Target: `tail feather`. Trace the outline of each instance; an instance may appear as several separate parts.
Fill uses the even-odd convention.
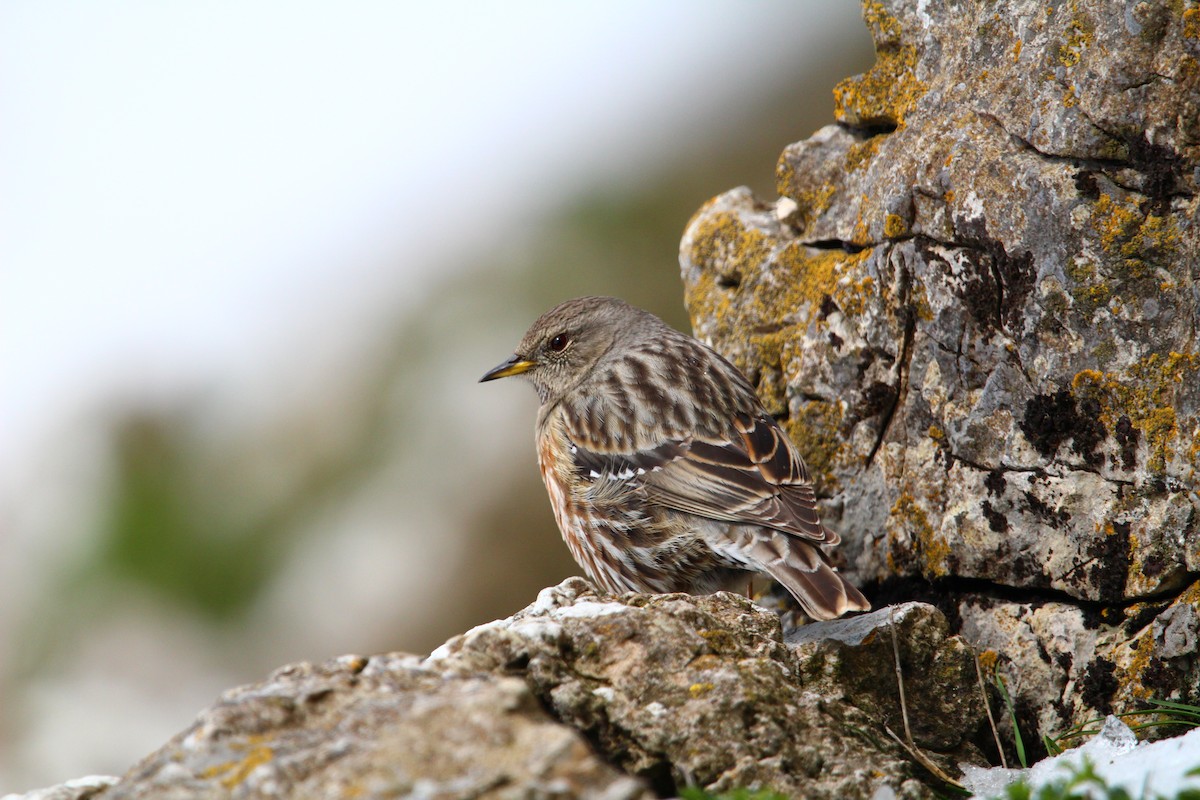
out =
[[[871,608],[870,604],[857,588],[850,584],[829,564],[821,551],[801,539],[771,530],[742,528],[743,536],[738,536],[741,553],[752,565],[768,574],[785,587],[799,603],[807,615],[816,620],[835,619],[850,611],[865,611]]]

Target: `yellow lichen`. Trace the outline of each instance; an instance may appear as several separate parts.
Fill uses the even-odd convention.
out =
[[[1190,39],[1200,39],[1200,8],[1194,7],[1187,8],[1182,14],[1183,23],[1183,37]]]
[[[693,698],[698,698],[711,691],[715,688],[714,684],[709,682],[702,683],[693,683],[689,688],[689,692]]]
[[[722,322],[729,320],[729,292],[722,290],[718,283],[723,277],[751,273],[761,268],[771,251],[774,241],[761,231],[746,227],[735,213],[722,212],[703,217],[700,213],[693,220],[692,248],[688,256],[692,261],[705,267],[696,281],[685,287],[685,300],[693,321],[700,319],[716,320]]]
[[[798,244],[790,244],[779,253],[779,262],[787,271],[790,285],[794,287],[801,299],[815,309],[821,306],[829,297],[845,315],[852,316],[860,314],[876,296],[874,279],[865,274],[864,263],[869,256],[869,251],[850,253],[839,251],[815,251]]]
[[[896,239],[906,236],[910,232],[907,224],[903,218],[898,215],[892,214],[888,214],[885,219],[884,228],[884,236],[889,239]]]
[[[840,464],[846,449],[846,444],[840,429],[844,411],[840,404],[820,401],[806,401],[801,403],[796,414],[784,423],[786,432],[801,454],[809,468],[818,492],[823,494],[835,492],[839,486],[833,469]]]
[[[775,185],[777,194],[784,197],[789,197],[795,200],[793,193],[797,191],[796,186],[796,170],[786,151],[778,159],[775,172]]]
[[[841,427],[844,408],[837,402],[809,401],[789,410],[787,387],[795,372],[792,363],[799,355],[791,345],[812,325],[822,326],[834,309],[854,321],[869,308],[886,302],[877,281],[866,273],[870,250],[855,253],[811,248],[793,240],[784,240],[747,225],[736,213],[710,211],[692,221],[690,259],[703,267],[686,283],[685,300],[696,327],[757,383],[757,390],[770,411],[781,416],[790,411],[785,426],[812,470],[820,492],[837,490],[835,472],[846,455]]]
[[[995,670],[998,665],[999,659],[999,655],[996,651],[988,649],[978,653],[978,658],[979,664],[985,675],[989,675]]]
[[[914,45],[903,42],[903,33],[899,21],[886,10],[882,3],[869,1],[863,4],[863,16],[869,28],[873,31],[876,44],[876,63],[868,72],[843,81],[834,88],[835,116],[839,122],[853,125],[904,124],[905,117],[929,88],[915,76],[918,54]]]
[[[802,231],[807,229],[816,219],[828,209],[835,192],[835,186],[827,184],[814,188],[801,188],[789,182],[778,187],[779,193],[789,197],[796,202],[796,209],[792,213],[789,221],[797,228]]]
[[[1082,256],[1078,256],[1065,266],[1066,275],[1072,280],[1070,292],[1081,314],[1090,318],[1097,308],[1105,307],[1112,296],[1112,289],[1108,283],[1099,279],[1096,264]]]
[[[1133,656],[1127,664],[1116,672],[1115,676],[1117,683],[1122,689],[1122,694],[1127,698],[1135,698],[1143,701],[1154,695],[1154,691],[1144,685],[1143,676],[1155,655],[1156,647],[1152,636],[1140,636],[1132,644]]]
[[[715,655],[711,654],[703,654],[693,659],[689,664],[689,669],[696,671],[706,671],[720,669],[723,665],[722,660]]]
[[[272,747],[262,743],[266,738],[262,736],[248,736],[246,742],[231,744],[233,750],[244,750],[246,754],[239,760],[220,763],[209,767],[203,771],[204,777],[211,779],[221,775],[220,782],[225,789],[233,789],[242,783],[254,769],[263,764],[270,762],[274,755]]]
[[[883,138],[875,136],[852,144],[847,149],[844,165],[847,173],[854,173],[876,156]]]
[[[1152,471],[1160,473],[1164,470],[1179,432],[1176,411],[1173,404],[1176,388],[1186,381],[1190,383],[1200,380],[1200,356],[1190,353],[1171,352],[1164,355],[1151,354],[1139,360],[1123,374],[1086,370],[1076,373],[1071,384],[1077,397],[1095,399],[1100,409],[1100,420],[1111,431],[1121,416],[1126,416],[1144,438],[1151,453],[1146,467]],[[1190,448],[1184,454],[1196,465],[1195,452]]]
[[[929,522],[926,513],[913,496],[907,493],[902,493],[890,510],[889,521],[894,521],[909,534],[914,544],[922,573],[928,578],[944,577],[949,573],[948,564],[951,548],[947,542],[937,537],[933,528]]]
[[[1159,277],[1160,268],[1174,262],[1180,243],[1179,226],[1173,218],[1144,212],[1139,204],[1131,198],[1122,200],[1102,193],[1092,205],[1089,223],[1100,245],[1101,264],[1086,256],[1078,256],[1067,265],[1066,271],[1072,282],[1069,290],[1080,312],[1089,317],[1099,308],[1107,306],[1116,314],[1131,301],[1145,297],[1154,288],[1164,291],[1169,289]]]
[[[727,631],[723,630],[701,630],[697,633],[703,638],[714,653],[719,653],[723,654],[736,652],[738,649],[737,642],[733,635]]]
[[[1123,202],[1107,194],[1101,194],[1092,208],[1091,224],[1099,237],[1104,252],[1118,255],[1123,261],[1130,277],[1137,278],[1144,277],[1155,264],[1168,260],[1177,248],[1181,237],[1175,219],[1151,214],[1144,214],[1132,197]]]
[[[1075,67],[1081,60],[1083,51],[1093,43],[1094,31],[1091,21],[1082,15],[1076,14],[1069,23],[1065,39],[1058,49],[1058,63],[1066,67]]]

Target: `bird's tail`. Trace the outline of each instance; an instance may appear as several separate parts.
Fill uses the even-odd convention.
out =
[[[868,611],[872,606],[858,589],[845,580],[828,562],[822,552],[812,545],[796,537],[772,530],[743,528],[744,536],[741,549],[748,561],[784,586],[798,602],[808,616],[816,620],[828,620],[837,618],[850,611]]]

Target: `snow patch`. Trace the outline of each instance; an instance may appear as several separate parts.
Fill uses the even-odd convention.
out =
[[[998,768],[988,769],[963,765],[963,784],[977,797],[991,798],[1003,796],[1008,785],[1024,777],[1034,791],[1051,782],[1067,779],[1081,767],[1085,758],[1090,761],[1098,775],[1112,788],[1122,787],[1133,797],[1175,796],[1184,789],[1200,790],[1200,776],[1187,776],[1188,771],[1200,767],[1200,728],[1181,736],[1152,743],[1138,743],[1132,730],[1118,718],[1110,715],[1100,733],[1083,745],[1053,758],[1047,758],[1027,770]],[[1079,787],[1088,797],[1099,797],[1098,793],[1087,787]]]
[[[562,635],[562,626],[551,620],[540,618],[532,618],[513,623],[509,628],[515,633],[527,639],[550,643],[557,641]]]
[[[628,607],[620,603],[610,602],[580,601],[571,606],[559,609],[553,612],[553,616],[557,618],[592,618],[624,612]]]

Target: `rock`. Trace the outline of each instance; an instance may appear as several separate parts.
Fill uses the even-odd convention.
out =
[[[57,786],[44,789],[31,791],[20,795],[10,794],[0,796],[0,800],[90,800],[101,796],[104,791],[118,782],[119,778],[112,776],[94,775],[68,781]]]
[[[585,732],[600,752],[623,769],[645,779],[659,794],[672,795],[680,786],[695,784],[717,793],[741,787],[767,787],[786,795],[822,798],[869,796],[883,783],[907,796],[927,796],[915,777],[925,777],[881,731],[876,709],[853,706],[853,688],[839,684],[840,696],[832,687],[837,678],[810,683],[792,652],[783,643],[777,617],[741,597],[725,593],[709,597],[632,595],[598,601],[587,583],[575,578],[542,593],[537,603],[506,621],[482,627],[450,642],[432,656],[446,668],[467,674],[479,670],[523,670],[532,688],[555,717]],[[959,734],[942,734],[940,741],[961,739],[961,719],[951,725]],[[851,621],[826,623],[834,629]],[[876,731],[865,738],[855,731]]]
[[[1200,702],[1194,669],[1181,656],[1198,610],[1194,583],[1200,573],[1200,356],[1195,341],[1200,280],[1197,184],[1200,164],[1200,16],[1164,3],[1140,3],[1119,14],[1097,0],[1052,7],[1014,0],[986,6],[870,0],[863,13],[876,42],[877,66],[835,90],[837,123],[785,149],[777,167],[779,203],[758,202],[746,189],[731,190],[707,203],[688,224],[679,255],[694,331],[743,369],[807,458],[854,577],[877,587],[934,585],[942,609],[961,606],[962,634],[974,645],[992,648],[1027,714],[1044,732],[1156,696]],[[1172,602],[1189,605],[1145,634],[1141,628]]]
[[[949,635],[946,618],[935,607],[921,603],[908,603],[848,619],[807,624],[790,633],[787,640],[799,656],[799,673],[807,690],[818,690],[826,699],[839,696],[878,719],[898,733],[904,731],[895,667],[893,628],[903,674],[911,732],[918,746],[945,753],[965,746],[984,724],[983,704],[972,650],[961,637]],[[948,725],[948,720],[955,720],[960,724]]]
[[[486,674],[454,675],[424,665],[417,656],[386,655],[369,658],[345,657],[321,665],[299,664],[281,669],[263,683],[230,691],[184,732],[132,769],[118,784],[96,798],[303,797],[382,797],[386,796],[489,797],[573,796],[610,799],[650,797],[643,784],[599,760],[579,733],[551,719],[520,678]]]
[[[806,799],[887,796],[931,799],[936,781],[884,732],[884,723],[899,729],[891,639],[893,624],[899,639],[914,730],[929,757],[947,765],[962,760],[984,763],[967,739],[983,727],[973,673],[967,675],[961,641],[946,635],[946,622],[934,608],[919,604],[813,627],[785,645],[777,616],[736,595],[597,595],[587,582],[574,578],[542,592],[535,603],[512,617],[492,622],[454,638],[424,659],[413,655],[348,656],[320,665],[298,664],[279,670],[261,683],[229,691],[193,724],[110,786],[87,796],[102,800],[215,797],[540,797],[645,798],[675,795],[683,786],[696,785],[713,792],[763,788]]]

